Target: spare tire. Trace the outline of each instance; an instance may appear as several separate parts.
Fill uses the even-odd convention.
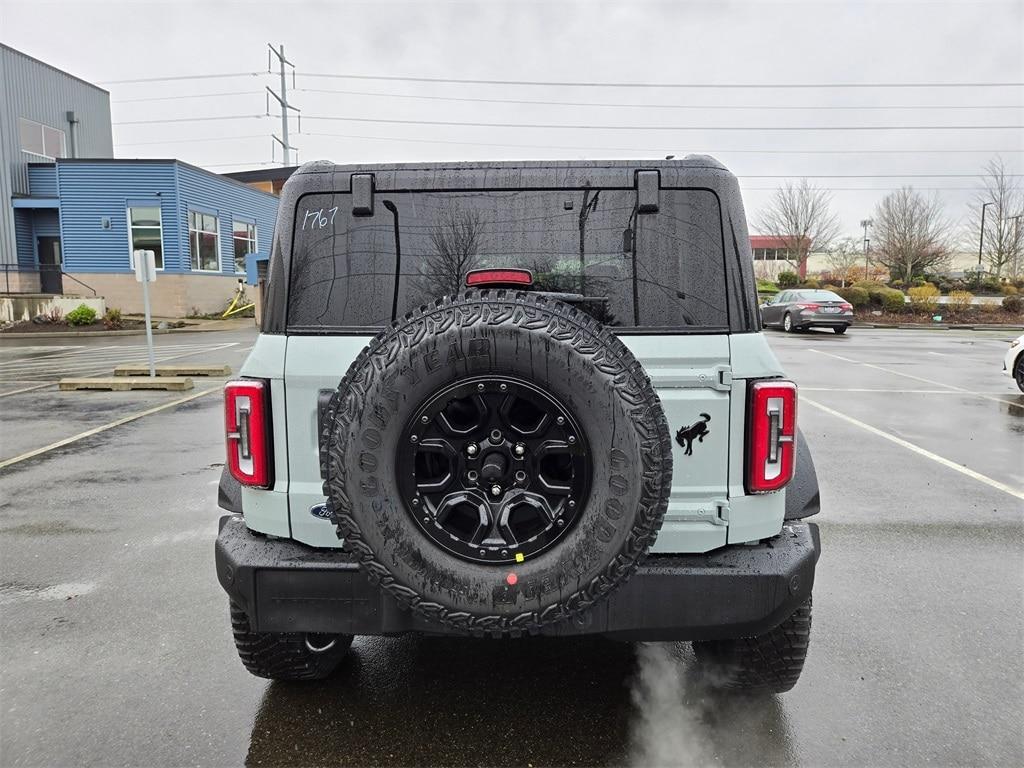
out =
[[[629,578],[658,534],[666,509],[671,483],[671,440],[661,403],[640,364],[616,335],[579,309],[542,295],[501,290],[471,292],[421,308],[376,337],[353,363],[330,401],[321,440],[326,475],[324,488],[338,533],[370,578],[408,610],[453,631],[492,636],[532,633],[568,618],[579,617]]]

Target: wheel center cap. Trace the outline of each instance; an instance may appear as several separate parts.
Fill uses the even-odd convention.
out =
[[[507,467],[507,459],[501,452],[493,451],[485,455],[481,466],[480,473],[483,479],[489,481],[498,480],[505,474]]]

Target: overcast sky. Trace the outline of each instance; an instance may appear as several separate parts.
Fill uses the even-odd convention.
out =
[[[555,2],[286,2],[59,2],[0,0],[0,41],[111,91],[115,152],[118,157],[174,157],[222,172],[269,164],[273,132],[280,133],[280,120],[265,116],[264,85],[279,86],[278,78],[267,75],[267,43],[282,44],[296,68],[297,89],[288,96],[303,112],[301,134],[292,120],[292,139],[302,161],[323,158],[344,162],[468,159],[639,158],[702,152],[714,154],[741,177],[750,217],[783,179],[822,176],[812,182],[831,189],[846,232],[855,235],[858,222],[888,190],[906,183],[941,195],[952,218],[964,218],[977,177],[909,177],[902,174],[974,174],[998,152],[1014,173],[1024,173],[1024,132],[1019,129],[765,131],[722,128],[865,126],[1019,126],[1024,124],[1024,87],[766,89],[594,87],[433,83],[312,77],[319,74],[541,81],[723,84],[1024,82],[1024,2]],[[354,122],[325,117],[586,126],[602,128],[485,127]],[[116,84],[112,81],[189,75],[260,72],[258,76]],[[427,99],[407,96],[560,102],[570,105]],[[216,116],[249,116],[226,120],[197,120]]]

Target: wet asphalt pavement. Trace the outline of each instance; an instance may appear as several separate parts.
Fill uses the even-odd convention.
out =
[[[212,570],[216,488],[223,460],[220,401],[213,392],[0,470],[0,765],[784,765],[1024,765],[1024,398],[999,370],[1009,333],[850,330],[848,335],[768,333],[774,349],[801,388],[800,424],[815,454],[824,505],[811,650],[802,679],[792,693],[763,699],[714,696],[691,682],[692,656],[687,645],[632,645],[599,639],[492,641],[360,637],[338,675],[320,684],[272,684],[249,676],[237,661],[230,637],[226,602]],[[53,386],[5,395],[48,380],[45,366],[5,377],[21,361],[47,357],[0,340],[0,462],[190,393],[58,393]],[[232,344],[213,351],[197,350],[182,361],[228,362],[237,370],[254,332],[158,336],[157,344]],[[933,457],[938,456],[981,474],[981,479],[957,472]],[[139,338],[104,339],[102,346],[139,345]],[[197,378],[194,394],[221,384]]]

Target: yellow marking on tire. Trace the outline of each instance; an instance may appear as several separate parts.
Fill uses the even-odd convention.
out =
[[[524,554],[518,551],[515,555],[515,559],[517,563],[521,563],[524,562],[525,558]]]

